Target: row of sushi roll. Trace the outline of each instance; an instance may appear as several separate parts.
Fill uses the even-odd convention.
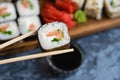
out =
[[[39,15],[40,11],[39,12],[40,8],[38,2],[38,0],[19,0],[16,2],[16,6],[19,16],[30,16]],[[0,22],[3,22],[11,20],[15,20],[17,18],[16,14],[16,10],[13,4],[14,3],[8,2],[2,2],[4,3],[0,3]]]
[[[10,21],[2,23],[0,23],[0,38],[1,42],[3,40],[8,40],[16,37],[20,35],[21,34],[25,34],[33,30],[36,30],[40,27],[41,23],[38,16],[30,16],[28,17],[22,17],[18,18],[18,22],[19,26],[17,25],[16,21]]]
[[[33,30],[36,30],[40,27],[41,23],[40,18],[38,16],[40,12],[39,9],[40,11],[40,7],[38,1],[39,0],[18,0],[16,3],[16,5],[18,12],[20,16],[18,19],[18,22],[21,34],[25,34]]]
[[[85,12],[87,16],[94,18],[98,20],[102,19],[102,16],[103,8],[105,8],[105,11],[107,15],[109,18],[113,18],[120,17],[120,0],[71,0],[77,3],[78,6],[79,4],[80,8],[84,6],[82,5],[85,4],[84,9]]]
[[[19,36],[21,34],[25,34],[33,30],[37,30],[40,27],[41,23],[39,16],[38,16],[40,12],[39,13],[40,8],[39,5],[38,0],[17,0],[16,3],[15,7],[12,2],[4,2],[0,3],[0,41],[8,40]],[[17,14],[17,10],[18,12],[18,14]],[[20,16],[16,16],[18,15],[19,15]]]

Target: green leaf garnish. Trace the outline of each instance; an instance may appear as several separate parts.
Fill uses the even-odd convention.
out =
[[[77,22],[78,23],[84,23],[88,20],[87,19],[85,12],[81,10],[79,10],[75,12],[74,17],[74,18]]]
[[[53,38],[52,42],[58,42],[61,41],[57,38]]]
[[[11,13],[7,13],[2,16],[0,17],[5,18],[11,15]]]

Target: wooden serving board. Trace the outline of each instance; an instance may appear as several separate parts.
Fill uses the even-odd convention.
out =
[[[119,26],[120,26],[120,18],[115,18],[117,19],[104,19],[100,21],[90,20],[86,21],[88,22],[84,24],[80,24],[74,27],[69,32],[72,39],[74,39],[80,37],[86,36],[94,33],[102,31],[113,28]],[[23,41],[16,44],[14,44],[1,50],[0,51],[0,56],[8,54],[12,54],[16,53],[25,52],[25,51],[34,49],[40,46],[39,45],[39,44],[37,39],[34,40],[24,41]]]
[[[80,37],[86,36],[94,33],[103,31],[109,29],[116,27],[119,27],[120,25],[120,18],[111,19],[107,18],[105,18],[101,20],[96,21],[98,20],[88,19],[87,22],[85,24],[81,24],[77,25],[70,30],[69,32],[72,39],[74,39]],[[34,40],[22,41],[7,47],[1,50],[0,51],[0,56],[2,56],[8,54],[13,54],[28,51],[26,50],[31,50],[36,48],[39,47],[39,43],[37,39]],[[43,5],[44,2],[41,2],[45,0],[40,0],[41,5]],[[42,9],[42,6],[41,7]]]

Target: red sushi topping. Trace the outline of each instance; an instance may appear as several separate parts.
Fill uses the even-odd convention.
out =
[[[44,7],[41,12],[41,15],[46,23],[57,21],[63,22],[67,24],[69,30],[70,29],[77,23],[72,19],[72,18],[70,14],[65,12],[61,11],[55,7],[55,5],[49,2],[46,2]]]
[[[30,31],[35,30],[35,24],[30,24],[29,29]]]
[[[2,15],[6,14],[8,8],[7,7],[4,7],[0,8],[0,16],[4,16]]]

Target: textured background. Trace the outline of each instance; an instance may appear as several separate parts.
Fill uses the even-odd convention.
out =
[[[47,63],[45,58],[28,60],[29,61],[23,61],[10,64],[2,65],[0,65],[0,80],[120,80],[120,28],[117,28],[110,30],[92,35],[74,40],[72,42],[81,46],[85,52],[84,55],[85,58],[83,64],[82,64],[80,69],[77,73],[65,78],[63,77],[58,77],[55,75],[53,73],[49,67]],[[39,48],[34,50],[33,50],[22,53],[15,55],[5,57],[1,57],[1,59],[6,58],[12,57],[25,55],[29,54],[33,54],[41,51],[40,50]]]

